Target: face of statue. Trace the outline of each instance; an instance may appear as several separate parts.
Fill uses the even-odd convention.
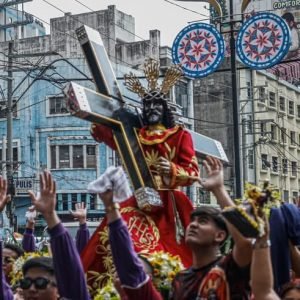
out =
[[[164,109],[162,102],[163,101],[160,94],[158,93],[154,93],[156,94],[150,94],[143,99],[143,104],[144,114],[148,125],[155,125],[162,122],[163,117]]]

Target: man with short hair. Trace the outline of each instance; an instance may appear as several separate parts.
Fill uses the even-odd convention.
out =
[[[245,238],[230,224],[226,224],[219,209],[209,206],[202,206],[191,213],[191,221],[186,230],[185,240],[188,247],[191,249],[193,262],[191,267],[177,274],[173,282],[173,287],[171,293],[171,300],[215,299],[222,300],[237,299],[249,299],[249,290],[248,286],[249,278],[249,265],[251,261],[252,248],[250,242]],[[233,205],[232,201],[229,197],[223,184],[223,167],[219,160],[209,157],[204,163],[208,176],[207,180],[202,180],[203,187],[213,192],[217,199],[220,206],[223,207]],[[220,247],[227,238],[229,232],[235,243],[232,253],[222,257],[220,251]]]
[[[22,268],[24,278],[20,282],[20,287],[23,289],[24,299],[36,299],[51,300],[58,299],[59,297],[56,280],[54,272],[53,262],[52,258],[48,257],[35,257],[26,261]]]

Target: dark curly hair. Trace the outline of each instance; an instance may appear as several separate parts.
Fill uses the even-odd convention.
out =
[[[147,118],[145,112],[145,108],[144,103],[146,100],[150,100],[154,98],[157,100],[161,101],[161,102],[163,106],[163,113],[162,124],[167,128],[171,128],[175,126],[176,125],[174,116],[168,104],[168,100],[164,94],[158,91],[151,91],[146,93],[144,97],[142,98],[143,108],[143,121],[145,125],[148,125]]]

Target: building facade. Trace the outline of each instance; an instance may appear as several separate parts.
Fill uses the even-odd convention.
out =
[[[97,197],[86,192],[87,184],[101,174],[108,166],[116,163],[116,154],[103,144],[97,144],[89,134],[89,122],[75,118],[68,113],[62,89],[70,81],[74,81],[89,88],[95,89],[81,49],[75,34],[75,29],[84,24],[99,31],[116,74],[122,93],[131,104],[140,105],[135,95],[126,90],[123,84],[123,76],[130,71],[141,72],[142,66],[146,57],[161,58],[162,66],[162,73],[170,60],[170,50],[166,47],[160,47],[160,31],[151,29],[148,40],[135,41],[135,25],[133,17],[117,10],[115,6],[110,6],[105,10],[81,14],[74,16],[68,13],[64,17],[51,19],[51,26],[50,35],[46,35],[15,40],[14,50],[19,56],[13,60],[13,71],[14,76],[13,89],[14,116],[13,123],[13,146],[14,178],[16,194],[14,198],[15,210],[20,229],[25,225],[25,212],[30,202],[26,192],[29,187],[38,192],[39,174],[44,169],[50,170],[57,182],[57,209],[63,221],[70,221],[69,209],[74,209],[76,202],[86,202],[91,226],[97,226],[103,214],[101,203]],[[8,82],[4,78],[1,82],[2,90],[2,108],[0,112],[0,132],[2,137],[0,143],[2,161],[1,170],[5,175],[6,167],[6,99],[5,90]],[[192,87],[187,80],[182,83],[182,88],[174,88],[170,96],[175,100],[177,93],[181,94],[179,100],[185,102],[186,107],[192,100],[192,93],[187,89]],[[0,52],[7,48],[7,43],[0,43]],[[69,223],[71,227],[78,223]],[[25,56],[27,64],[23,61]]]

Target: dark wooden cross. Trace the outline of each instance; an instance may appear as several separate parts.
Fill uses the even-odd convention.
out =
[[[145,187],[151,188],[155,190],[157,187],[153,177],[146,163],[139,141],[136,130],[142,126],[139,116],[136,110],[125,102],[121,94],[117,81],[101,38],[98,32],[86,26],[82,26],[76,30],[77,36],[85,56],[97,89],[97,92],[72,82],[65,90],[67,97],[67,102],[71,113],[78,118],[105,125],[113,130],[115,140],[119,154],[131,180],[134,190]],[[197,154],[202,156],[211,155],[227,161],[227,158],[221,144],[217,141],[191,131],[190,132],[192,136]]]

